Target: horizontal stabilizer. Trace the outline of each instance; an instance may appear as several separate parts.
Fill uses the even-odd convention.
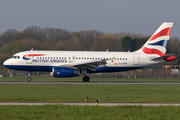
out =
[[[171,54],[167,54],[167,55],[159,57],[154,58],[150,59],[154,61],[164,60],[173,56],[175,55]]]

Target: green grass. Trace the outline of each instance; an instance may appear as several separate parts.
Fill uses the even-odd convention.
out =
[[[53,102],[57,103],[66,102],[85,102],[85,99],[87,95],[89,98],[89,102],[93,102],[98,99],[100,103],[101,102],[105,102],[109,103],[113,102],[116,103],[121,102],[142,103],[180,103],[180,85],[122,85],[118,84],[114,85],[110,85],[90,84],[80,84],[76,85],[0,85],[0,102]]]
[[[70,102],[85,102],[86,95],[89,97],[89,101],[94,103],[97,98],[100,103],[106,102],[109,103],[115,102],[114,103],[120,102],[143,103],[180,103],[180,85],[122,85],[118,84],[112,85],[88,84],[66,85],[14,85],[4,85],[0,84],[0,102],[51,102],[55,103]],[[147,106],[149,107],[141,106],[81,106],[59,105],[50,105],[34,106],[22,105],[18,106],[12,105],[2,105],[0,108],[0,120],[31,120],[38,119],[53,120],[57,119],[66,120],[100,120],[104,119],[111,120],[120,120],[118,119],[127,120],[176,120],[180,119],[180,107],[172,106]],[[94,81],[107,81],[132,82],[130,81],[137,82],[179,82],[179,79],[104,79],[99,78],[90,80]],[[64,79],[50,78],[33,78],[33,81],[77,81],[77,82],[81,81],[81,78],[68,78]],[[2,78],[0,81],[26,81],[26,78]]]
[[[170,106],[158,106],[154,107],[152,106],[148,107],[138,106],[114,106],[110,107],[96,106],[78,106],[58,105],[45,105],[43,106],[1,106],[0,109],[0,119],[3,120],[12,120],[10,119],[17,120],[33,120],[38,119],[53,120],[57,119],[64,120],[176,120],[180,119],[180,107]]]

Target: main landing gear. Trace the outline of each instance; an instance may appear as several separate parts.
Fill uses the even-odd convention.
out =
[[[89,82],[90,79],[87,75],[87,69],[84,69],[80,71],[81,74],[85,76],[82,78],[83,82]]]
[[[28,82],[31,82],[31,78],[32,72],[29,72],[29,77],[27,79]]]
[[[85,76],[82,78],[83,82],[89,82],[90,78],[87,76]]]

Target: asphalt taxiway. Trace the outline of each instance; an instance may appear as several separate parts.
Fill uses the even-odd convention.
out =
[[[120,81],[107,81],[109,82],[104,81],[106,82],[102,81],[99,82],[95,81],[86,82],[76,81],[66,81],[68,82],[64,81],[33,81],[29,82],[25,81],[0,81],[0,84],[35,84],[50,85],[70,85],[74,84],[72,85],[77,84],[129,84],[129,85],[133,84],[131,85],[135,84],[140,85],[140,84],[159,85],[157,84],[162,85],[167,85],[165,84],[171,85],[175,85],[180,84],[180,82],[132,82],[126,81],[128,82]]]

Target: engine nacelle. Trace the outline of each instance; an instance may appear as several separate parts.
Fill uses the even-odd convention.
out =
[[[78,76],[79,75],[77,70],[73,68],[61,67],[53,67],[52,71],[53,73],[53,77],[71,77]]]

